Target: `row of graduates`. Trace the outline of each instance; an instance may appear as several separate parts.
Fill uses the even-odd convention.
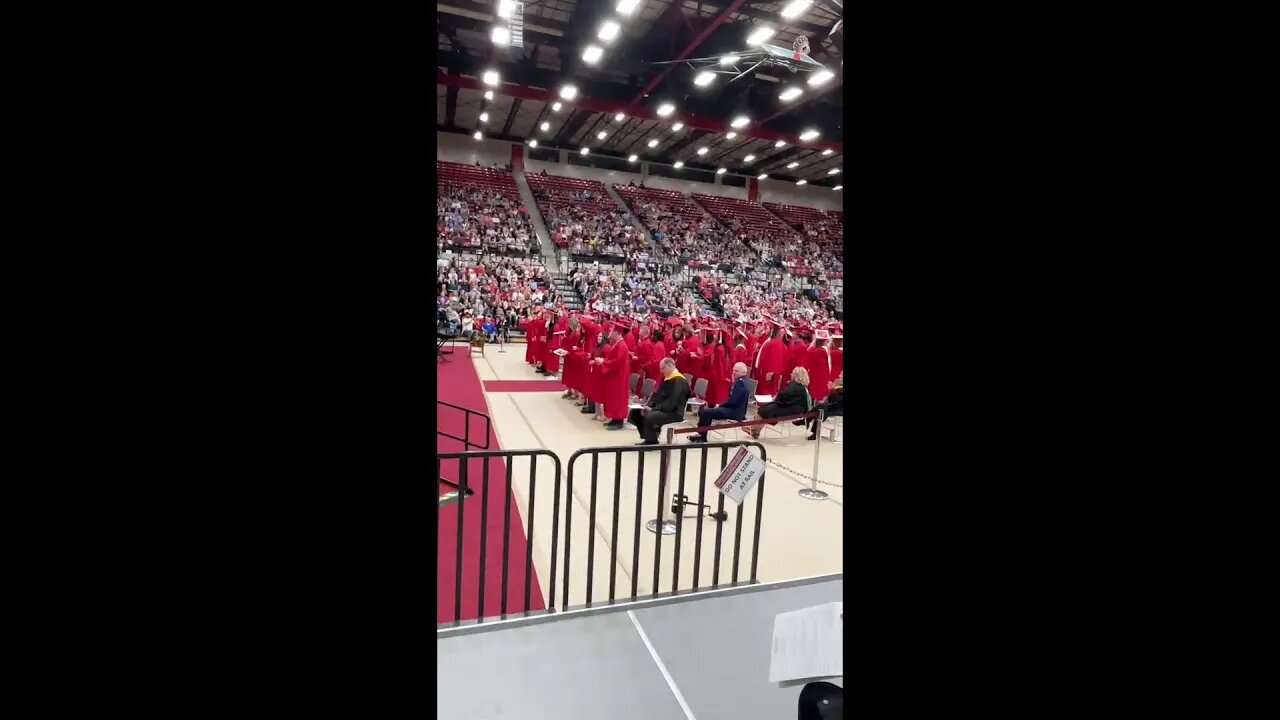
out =
[[[822,402],[828,391],[828,381],[839,376],[843,361],[843,348],[828,346],[828,342],[843,344],[840,325],[816,328],[804,326],[789,328],[774,319],[755,323],[731,323],[724,321],[687,322],[679,317],[633,323],[627,318],[604,319],[559,309],[538,308],[525,328],[528,339],[525,362],[538,368],[538,373],[551,376],[563,368],[562,381],[568,391],[582,397],[587,408],[603,403],[605,416],[620,429],[629,399],[631,373],[644,377],[662,381],[658,363],[665,357],[674,358],[679,372],[687,377],[708,379],[705,398],[711,408],[726,401],[732,381],[731,368],[740,361],[747,365],[757,383],[757,394],[776,395],[798,365],[806,368],[811,378],[810,389],[814,402]],[[563,361],[556,350],[564,350]]]

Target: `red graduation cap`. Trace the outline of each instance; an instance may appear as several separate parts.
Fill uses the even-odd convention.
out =
[[[614,320],[612,324],[614,328],[616,328],[625,333],[629,330],[631,326],[629,321],[625,318],[620,317]]]

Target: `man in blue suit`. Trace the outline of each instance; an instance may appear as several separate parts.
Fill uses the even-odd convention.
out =
[[[749,397],[749,387],[747,376],[750,370],[746,364],[739,362],[732,368],[733,382],[729,396],[725,403],[713,409],[704,409],[699,412],[699,419],[698,423],[699,433],[690,437],[688,442],[707,442],[706,432],[714,419],[723,419],[739,421],[745,420],[747,405]]]

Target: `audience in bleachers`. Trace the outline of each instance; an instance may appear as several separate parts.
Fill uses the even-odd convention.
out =
[[[437,263],[437,326],[468,337],[474,332],[483,331],[485,324],[492,321],[492,336],[503,335],[531,316],[533,307],[552,305],[562,300],[540,259],[526,259],[501,256],[446,252]]]
[[[539,244],[511,173],[499,168],[477,168],[459,164],[437,162],[437,242],[439,251],[453,248],[504,252],[520,254],[538,253]]]

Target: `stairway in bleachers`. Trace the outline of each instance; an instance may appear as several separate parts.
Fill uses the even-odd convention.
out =
[[[519,170],[513,173],[515,182],[521,198],[528,211],[530,221],[541,243],[541,252],[545,263],[548,268],[553,268],[558,266],[557,256],[558,252],[551,240],[549,233],[524,172]]]
[[[649,247],[649,252],[652,257],[658,257],[659,250],[651,234],[644,224],[618,192],[616,188],[616,184],[605,184],[606,190],[618,203],[625,211],[634,226],[639,230],[641,235],[646,241]]]
[[[564,275],[556,273],[554,279],[554,283],[557,289],[557,293],[564,299],[564,305],[571,310],[582,311],[585,306],[584,300],[569,280]]]

